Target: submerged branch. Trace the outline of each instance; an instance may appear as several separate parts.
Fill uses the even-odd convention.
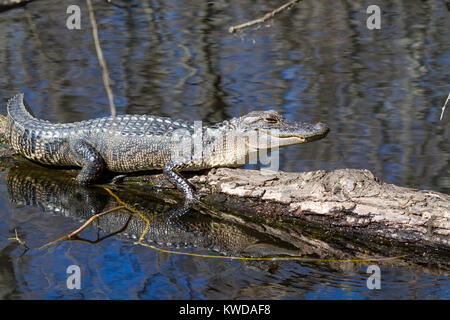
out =
[[[15,231],[15,237],[11,238],[8,238],[8,240],[14,240],[16,241],[23,246],[27,250],[29,249],[27,245],[26,246],[25,242],[20,239],[17,232],[17,229],[13,230]]]

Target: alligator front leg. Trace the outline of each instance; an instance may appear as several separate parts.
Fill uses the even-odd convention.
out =
[[[105,168],[105,163],[101,155],[90,144],[83,140],[76,140],[70,144],[70,149],[74,158],[79,164],[82,168],[75,180],[76,183],[82,185],[88,185],[93,183],[99,179],[101,175]]]
[[[186,167],[191,161],[191,159],[183,158],[178,158],[171,161],[166,164],[163,169],[163,172],[175,186],[179,188],[183,193],[187,202],[191,203],[195,198],[194,192],[191,187],[188,183],[178,172],[180,170]]]

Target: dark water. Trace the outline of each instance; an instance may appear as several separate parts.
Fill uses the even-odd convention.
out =
[[[382,180],[399,185],[450,193],[450,145],[449,106],[440,122],[441,109],[450,91],[450,31],[449,14],[444,1],[304,1],[257,30],[252,28],[244,33],[230,34],[227,30],[231,26],[260,16],[284,1],[152,1],[118,1],[116,7],[98,0],[94,5],[103,52],[108,64],[118,113],[144,113],[209,122],[219,121],[260,109],[276,109],[292,120],[327,122],[332,130],[326,139],[306,145],[283,148],[280,152],[280,170],[291,171],[344,168],[367,168]],[[369,290],[366,285],[368,264],[346,263],[335,264],[292,261],[256,262],[195,257],[159,252],[115,235],[94,244],[78,241],[66,241],[42,250],[34,249],[77,228],[84,219],[74,214],[47,214],[51,210],[35,199],[19,206],[14,201],[6,181],[11,172],[5,169],[0,176],[0,297],[6,299],[95,299],[222,299],[259,298],[282,299],[443,299],[450,297],[450,284],[447,270],[421,268],[406,263],[402,266],[381,263],[381,290]],[[109,114],[109,107],[92,38],[85,1],[38,1],[27,6],[0,14],[0,112],[4,113],[7,99],[21,91],[37,117],[53,121],[71,122]],[[368,30],[366,26],[366,7],[378,3],[382,9],[381,30]],[[69,4],[79,4],[82,13],[81,30],[68,30],[65,26]],[[66,268],[77,264],[81,269],[81,290],[68,290]],[[183,248],[185,252],[208,254],[218,253],[205,245]],[[23,247],[11,239],[15,229],[31,249],[22,254]],[[83,233],[84,238],[94,239],[105,232],[92,226]],[[41,194],[62,199],[57,192],[45,185]],[[240,250],[224,245],[217,251],[230,254]],[[238,225],[235,229],[248,238],[249,231]],[[25,173],[18,178],[27,190]],[[77,206],[73,198],[66,209]]]

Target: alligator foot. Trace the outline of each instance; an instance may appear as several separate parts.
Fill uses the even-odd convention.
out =
[[[197,198],[193,190],[189,183],[176,171],[178,171],[186,167],[191,161],[191,159],[186,158],[178,158],[180,159],[173,160],[167,163],[164,167],[163,172],[166,177],[178,188],[182,191],[186,199],[186,203],[190,203],[198,199]]]
[[[100,177],[105,167],[105,163],[102,157],[97,150],[84,140],[75,140],[70,143],[70,149],[74,157],[81,166],[82,168],[75,180],[75,183],[83,186],[91,184],[97,181]]]

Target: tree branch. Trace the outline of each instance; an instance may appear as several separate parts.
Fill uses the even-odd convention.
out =
[[[230,27],[228,31],[231,33],[233,33],[241,29],[249,27],[256,24],[262,23],[272,18],[277,14],[289,8],[297,3],[301,1],[302,0],[293,0],[272,11],[268,13],[261,18],[257,19],[238,25]]]
[[[113,94],[111,88],[109,74],[106,62],[103,55],[99,40],[97,26],[95,18],[91,0],[86,0],[87,5],[89,13],[90,21],[92,28],[92,32],[96,50],[100,66],[102,70],[102,75],[105,88],[108,97],[110,108],[111,115],[114,116],[116,115],[116,111],[115,107]]]

